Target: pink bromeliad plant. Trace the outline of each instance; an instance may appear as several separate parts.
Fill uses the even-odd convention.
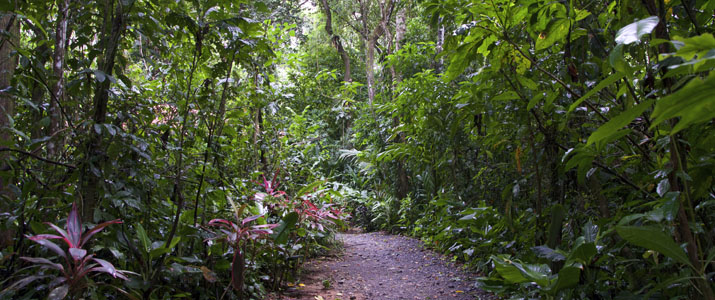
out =
[[[74,202],[68,216],[65,229],[51,223],[46,222],[57,234],[40,234],[26,237],[30,240],[42,246],[58,255],[63,263],[56,263],[47,258],[39,257],[22,257],[20,258],[34,265],[30,267],[58,271],[61,275],[41,275],[37,274],[25,277],[15,283],[6,290],[18,290],[39,279],[51,279],[49,286],[52,290],[47,299],[64,299],[67,295],[74,296],[79,296],[87,285],[86,279],[90,273],[105,273],[117,278],[128,280],[127,275],[135,273],[123,270],[118,270],[108,261],[95,257],[84,248],[93,236],[109,225],[123,223],[118,219],[102,223],[86,231],[82,232],[82,225],[76,204]],[[68,248],[64,249],[50,240],[62,240]]]

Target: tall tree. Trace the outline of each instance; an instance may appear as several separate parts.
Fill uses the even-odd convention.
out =
[[[321,6],[325,15],[326,19],[324,28],[326,32],[329,36],[331,41],[331,45],[337,50],[343,62],[344,68],[343,81],[348,82],[352,82],[351,71],[351,65],[350,58],[347,52],[344,48],[341,40],[339,36],[334,33],[332,25],[332,12],[327,0],[320,0]]]
[[[8,128],[12,124],[11,120],[15,112],[15,99],[11,92],[11,81],[18,63],[18,55],[11,55],[12,50],[18,45],[19,39],[20,26],[15,14],[7,12],[0,12],[2,15],[0,18],[0,28],[2,31],[2,36],[0,36],[0,143],[7,144],[11,143],[12,136]],[[11,206],[11,202],[15,197],[9,186],[16,184],[7,178],[0,177],[0,211],[8,211]],[[0,231],[0,250],[12,242],[13,231]],[[0,171],[9,168],[7,164],[9,152],[0,152]]]
[[[360,13],[355,15],[361,25],[361,35],[364,39],[366,58],[366,63],[365,63],[369,105],[372,107],[375,96],[375,52],[378,41],[385,31],[390,29],[386,27],[392,15],[396,2],[393,0],[379,0],[377,5],[378,13],[378,20],[373,25],[370,19],[371,11],[374,7],[373,3],[377,0],[358,0]]]
[[[68,38],[68,21],[70,0],[58,0],[57,3],[58,10],[56,27],[55,32],[55,38],[52,69],[55,82],[52,88],[52,95],[48,112],[50,120],[48,133],[51,137],[47,148],[49,157],[54,157],[57,152],[62,145],[61,139],[56,136],[59,132],[61,128],[61,103],[64,97],[64,74],[66,49]]]
[[[113,74],[118,48],[127,24],[127,14],[131,7],[125,7],[124,1],[106,0],[104,4],[105,13],[104,27],[100,37],[100,46],[103,52],[98,65],[98,74],[102,74],[96,78],[97,83],[95,87],[93,101],[93,117],[94,127],[101,127],[107,122],[107,112],[111,80],[107,77]],[[83,173],[85,185],[83,189],[82,218],[87,221],[92,220],[94,210],[99,203],[99,187],[101,180],[101,175],[91,171],[92,165],[97,165],[105,159],[102,150],[102,131],[93,129],[89,133],[90,137],[86,152],[88,159],[85,163]]]

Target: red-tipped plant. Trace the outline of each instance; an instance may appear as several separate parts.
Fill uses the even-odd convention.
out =
[[[245,275],[244,273],[245,267],[245,252],[246,242],[250,240],[256,240],[272,233],[272,229],[279,225],[277,224],[249,225],[248,224],[264,216],[262,215],[256,215],[244,218],[240,218],[246,206],[245,204],[239,208],[236,207],[233,201],[229,199],[233,207],[236,221],[235,223],[231,221],[223,219],[213,219],[207,224],[210,226],[217,226],[223,234],[216,238],[223,238],[234,249],[234,255],[232,260],[231,277],[231,283],[238,295],[239,299],[243,299],[243,287]]]
[[[64,264],[51,262],[48,258],[36,257],[20,257],[26,261],[32,263],[34,267],[49,270],[55,270],[60,272],[61,276],[41,275],[28,276],[16,282],[6,290],[18,290],[36,280],[50,277],[54,277],[51,281],[49,286],[52,290],[49,299],[62,299],[69,294],[74,295],[79,294],[86,285],[86,277],[91,273],[96,272],[109,274],[116,278],[127,280],[126,275],[132,272],[116,269],[110,262],[95,257],[83,248],[92,237],[109,225],[113,224],[122,223],[119,219],[102,223],[82,233],[82,225],[75,202],[72,207],[68,216],[65,229],[48,222],[47,224],[59,234],[41,234],[33,236],[27,236],[28,239],[41,245],[64,259]],[[67,246],[66,250],[50,240],[61,239]]]

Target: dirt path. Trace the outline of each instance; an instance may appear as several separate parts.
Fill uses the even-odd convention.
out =
[[[491,298],[484,292],[474,287],[474,275],[463,271],[457,266],[447,261],[441,256],[423,247],[421,242],[411,238],[380,233],[358,233],[354,234],[339,234],[338,238],[344,242],[344,252],[337,257],[326,257],[306,263],[302,276],[302,283],[286,293],[281,299],[322,300],[414,299],[486,299]]]

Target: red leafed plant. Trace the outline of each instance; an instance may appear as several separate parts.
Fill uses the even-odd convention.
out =
[[[241,216],[246,206],[245,204],[238,208],[235,205],[233,201],[229,199],[234,209],[236,223],[223,219],[213,219],[207,224],[210,226],[217,226],[223,234],[216,238],[222,238],[233,248],[234,253],[231,270],[231,283],[233,287],[237,292],[239,299],[243,299],[243,287],[245,276],[244,272],[245,268],[245,252],[246,242],[250,240],[256,240],[267,235],[272,233],[272,228],[275,228],[279,224],[249,225],[248,224],[264,216],[262,215],[256,215],[248,217],[242,219]]]
[[[277,189],[279,184],[278,178],[277,178],[280,171],[281,170],[276,170],[273,177],[269,182],[264,175],[261,175],[263,179],[263,182],[258,184],[261,186],[265,189],[267,194],[271,196],[276,197],[280,195],[285,195],[285,192]]]
[[[126,275],[132,272],[117,269],[108,261],[94,257],[94,254],[88,254],[87,250],[83,248],[92,237],[109,225],[123,222],[117,219],[99,224],[89,230],[82,232],[82,226],[76,204],[74,203],[68,216],[65,229],[51,223],[46,223],[59,234],[41,234],[27,237],[28,239],[41,245],[64,259],[64,263],[55,263],[46,258],[38,257],[20,257],[26,261],[32,263],[35,268],[60,271],[61,276],[41,275],[34,275],[28,276],[16,282],[6,290],[18,290],[36,280],[46,278],[52,278],[49,286],[52,290],[49,295],[48,299],[62,299],[68,295],[78,295],[86,285],[86,277],[93,272],[107,273],[116,278],[127,280]],[[62,239],[68,248],[64,250],[59,246],[50,240]]]
[[[307,198],[302,201],[302,205],[300,208],[296,208],[296,211],[301,215],[301,219],[306,219],[309,221],[309,225],[311,229],[316,229],[320,231],[324,231],[324,228],[322,222],[325,222],[331,224],[335,224],[335,221],[340,220],[340,218],[343,213],[341,209],[331,208],[334,204],[325,204],[319,208],[308,199]]]

